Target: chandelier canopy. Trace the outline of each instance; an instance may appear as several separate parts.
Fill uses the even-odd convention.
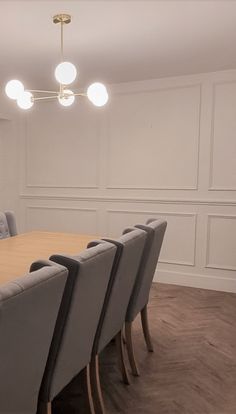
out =
[[[56,80],[59,84],[59,90],[55,91],[34,90],[26,89],[21,81],[15,79],[8,82],[5,87],[6,95],[11,99],[16,100],[18,106],[22,109],[28,110],[33,106],[35,101],[44,100],[50,100],[57,99],[62,106],[69,106],[73,104],[76,96],[85,96],[96,106],[102,106],[106,104],[108,100],[108,95],[106,87],[102,83],[96,82],[89,86],[86,93],[76,93],[67,87],[74,82],[77,76],[77,70],[74,64],[64,60],[64,47],[63,29],[65,24],[69,24],[71,21],[71,16],[68,14],[58,14],[53,17],[53,22],[56,24],[60,24],[61,30],[61,62],[55,67],[55,76]]]

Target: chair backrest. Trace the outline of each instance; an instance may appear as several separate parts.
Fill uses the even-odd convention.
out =
[[[67,269],[54,263],[54,267],[47,267],[24,276],[6,284],[0,287],[0,414],[29,414],[36,413],[38,396],[41,382],[45,367],[62,296],[68,273]]]
[[[133,233],[122,235],[118,240],[104,239],[116,245],[118,249],[117,255],[117,259],[113,268],[113,274],[110,276],[112,281],[109,287],[109,290],[105,300],[104,305],[95,339],[95,344],[93,350],[95,354],[100,352],[122,328],[123,324],[124,324],[127,308],[136,277],[137,272],[144,247],[147,233],[139,229],[134,229]]]
[[[130,298],[129,304],[126,317],[127,321],[131,322],[144,307],[148,302],[150,289],[155,272],[161,248],[163,240],[167,225],[166,221],[161,219],[159,220],[149,219],[146,225],[137,225],[134,227],[144,230],[147,234],[146,242],[139,268],[136,279],[132,294]],[[133,229],[128,229],[123,232],[129,231]]]
[[[7,221],[10,234],[10,236],[14,236],[18,234],[16,223],[16,220],[15,215],[13,211],[5,211],[5,214]]]
[[[16,222],[14,213],[11,211],[6,211],[3,213],[4,212],[0,212],[0,239],[2,239],[17,235],[17,233]]]
[[[39,400],[44,402],[51,401],[90,361],[92,348],[97,327],[105,296],[116,251],[115,245],[108,243],[85,250],[76,256],[68,256],[54,255],[50,257],[51,261],[58,263],[67,267],[69,271],[68,281],[66,285],[56,326],[44,376],[41,387]]]
[[[10,237],[10,233],[6,217],[4,213],[2,212],[0,212],[0,239],[2,239]]]

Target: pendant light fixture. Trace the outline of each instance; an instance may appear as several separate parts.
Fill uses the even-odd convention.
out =
[[[76,96],[85,96],[96,106],[102,106],[106,104],[108,100],[108,94],[105,86],[101,83],[97,82],[90,85],[87,90],[87,93],[76,93],[67,87],[74,82],[77,76],[77,70],[74,64],[64,60],[64,46],[63,29],[65,24],[69,24],[71,21],[71,16],[68,14],[58,14],[53,17],[53,22],[56,24],[60,24],[61,30],[61,61],[57,66],[55,70],[55,76],[56,80],[59,84],[59,87],[57,91],[33,90],[25,89],[23,84],[18,80],[11,80],[6,84],[5,91],[7,95],[10,99],[16,100],[18,106],[22,109],[30,109],[36,101],[56,99],[63,106],[69,106],[73,104]]]

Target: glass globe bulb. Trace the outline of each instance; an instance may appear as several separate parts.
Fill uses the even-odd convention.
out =
[[[6,95],[11,99],[17,100],[20,96],[24,91],[24,85],[18,80],[11,80],[6,84],[5,89]]]
[[[32,93],[28,91],[24,91],[17,100],[17,104],[20,108],[25,110],[30,109],[33,105],[34,103],[31,98],[33,97]]]
[[[92,84],[88,87],[87,94],[88,98],[94,105],[99,107],[104,105],[107,103],[108,99],[108,95],[106,87],[101,83],[97,82]]]
[[[58,64],[55,70],[55,75],[56,79],[60,84],[64,85],[68,85],[72,83],[75,79],[77,75],[77,71],[75,66],[72,63],[68,62],[63,62],[59,64]]]
[[[66,89],[63,92],[63,97],[58,96],[58,100],[60,104],[66,107],[72,105],[75,99],[75,98],[72,94],[74,93],[70,90]],[[71,95],[73,96],[70,96]]]

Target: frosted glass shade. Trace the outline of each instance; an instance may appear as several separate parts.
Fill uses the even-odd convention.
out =
[[[32,93],[28,91],[24,91],[17,100],[17,104],[20,108],[25,110],[30,109],[33,105],[34,103],[31,98],[33,97]]]
[[[57,66],[55,70],[55,75],[56,79],[60,84],[64,85],[68,85],[72,83],[75,79],[77,75],[77,71],[75,66],[72,63],[68,62],[63,62],[58,65]]]
[[[11,80],[6,84],[5,89],[6,95],[11,99],[17,100],[20,96],[24,91],[24,85],[18,80]]]
[[[106,87],[101,83],[97,82],[92,84],[91,84],[88,89],[87,92],[88,99],[96,106],[102,106],[106,104],[108,100],[108,95]]]
[[[73,94],[74,93],[70,90],[66,89],[65,91],[64,89],[64,94],[68,95],[63,97],[58,97],[58,100],[60,104],[64,106],[68,106],[72,105],[75,99],[75,97],[73,96],[69,96]]]

